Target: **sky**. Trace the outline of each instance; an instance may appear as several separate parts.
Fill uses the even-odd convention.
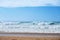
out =
[[[0,21],[60,21],[60,0],[0,0]]]

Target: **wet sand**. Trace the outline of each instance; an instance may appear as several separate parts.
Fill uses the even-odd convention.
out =
[[[0,33],[0,40],[60,40],[60,33]]]
[[[28,37],[26,36],[31,37],[29,36],[34,37],[60,37],[60,33],[0,33],[0,36],[19,36],[23,37],[21,36],[25,37],[23,36]]]

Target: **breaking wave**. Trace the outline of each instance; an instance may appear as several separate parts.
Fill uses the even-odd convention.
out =
[[[39,21],[19,21],[21,22],[15,21],[11,21],[13,22],[0,22],[0,32],[26,32],[39,33],[60,33],[60,22],[52,21],[54,22],[43,21],[45,22]]]

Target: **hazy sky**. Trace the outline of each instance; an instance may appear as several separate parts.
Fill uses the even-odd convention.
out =
[[[48,5],[55,6],[60,6],[60,0],[0,0],[0,6],[3,7],[25,7],[38,6],[44,6]]]
[[[0,0],[0,21],[39,21],[37,20],[42,21],[60,21],[60,0]]]

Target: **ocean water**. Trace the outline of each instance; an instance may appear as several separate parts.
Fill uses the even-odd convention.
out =
[[[24,32],[31,33],[60,33],[60,22],[44,22],[38,21],[40,22],[27,21],[22,21],[20,22],[0,22],[0,32],[19,32],[19,33],[21,32],[26,33]]]

